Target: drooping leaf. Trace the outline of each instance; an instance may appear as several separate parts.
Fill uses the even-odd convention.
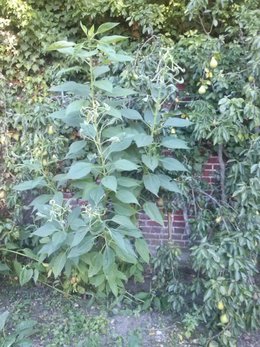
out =
[[[105,274],[107,274],[115,262],[115,254],[113,250],[110,247],[106,246],[104,251],[103,254],[103,270]]]
[[[137,120],[142,120],[142,117],[139,112],[133,109],[122,109],[121,112],[123,117],[128,118],[126,119]]]
[[[107,65],[104,65],[100,66],[94,67],[93,72],[94,77],[96,78],[110,71],[110,69]]]
[[[19,282],[21,286],[22,286],[30,281],[33,275],[33,271],[32,269],[28,269],[25,267],[24,267],[19,274]]]
[[[141,257],[146,263],[149,263],[150,255],[149,249],[147,243],[144,239],[140,238],[139,238],[135,240],[135,246],[138,253]]]
[[[49,46],[48,45],[47,51],[59,50],[61,49],[70,48],[75,46],[75,43],[73,42],[71,42],[63,40],[64,41],[58,41],[54,43]]]
[[[95,128],[93,124],[88,124],[85,122],[83,123],[81,123],[80,126],[81,126],[80,133],[85,136],[90,138],[93,139],[96,137],[96,133],[97,133]]]
[[[171,117],[167,119],[164,124],[164,127],[186,127],[192,124],[189,120],[175,117]]]
[[[53,270],[54,277],[57,278],[61,273],[66,263],[66,253],[64,252],[60,252],[57,257],[54,258],[52,270]]]
[[[133,223],[129,217],[122,215],[115,215],[112,219],[113,222],[119,225],[128,229],[135,229],[137,228],[135,224]]]
[[[180,162],[176,159],[167,157],[160,159],[160,161],[162,165],[166,170],[173,171],[187,171],[187,168]]]
[[[136,263],[136,255],[132,246],[128,239],[126,239],[117,231],[111,230],[111,234],[112,238],[116,245],[117,246],[116,251],[118,248],[120,252],[119,255],[123,256],[124,260],[130,263]]]
[[[32,235],[35,235],[41,237],[46,237],[52,235],[56,230],[57,232],[57,225],[53,224],[55,223],[48,222],[33,232]]]
[[[124,189],[121,189],[117,192],[116,197],[119,201],[120,201],[124,203],[133,203],[139,205],[138,201],[133,193],[128,190]]]
[[[119,185],[123,186],[124,187],[131,188],[140,186],[141,182],[137,180],[130,177],[118,177],[117,180]]]
[[[0,314],[0,332],[2,331],[6,323],[7,319],[9,315],[9,311],[5,310],[7,311],[4,311],[4,312]]]
[[[81,152],[86,145],[86,141],[82,140],[80,141],[76,141],[71,144],[69,148],[69,152],[67,154],[65,158],[67,159],[76,158]]]
[[[161,174],[158,175],[158,176],[160,180],[161,187],[164,189],[172,192],[181,193],[181,191],[178,186],[169,176]]]
[[[115,192],[116,192],[117,188],[117,180],[115,176],[108,176],[104,177],[101,181],[101,182],[103,185],[105,187]]]
[[[117,171],[128,171],[137,170],[138,168],[138,166],[134,163],[128,160],[124,159],[119,159],[113,163],[114,166]]]
[[[147,155],[142,155],[142,162],[152,171],[153,171],[157,168],[159,164],[159,160],[158,157]]]
[[[92,248],[94,244],[94,240],[92,236],[88,236],[90,237],[86,237],[80,244],[75,247],[72,248],[69,253],[67,257],[70,258],[75,258],[80,256],[84,254],[87,254]]]
[[[113,91],[113,86],[112,82],[106,79],[102,79],[104,80],[98,80],[94,82],[94,85],[98,88],[107,92],[112,93]]]
[[[104,190],[100,184],[99,186],[97,186],[93,189],[90,191],[89,196],[90,201],[94,203],[95,206],[99,206],[98,205],[101,201],[105,194]]]
[[[14,186],[13,189],[20,191],[31,190],[37,188],[43,187],[46,186],[46,182],[44,178],[45,177],[38,177],[38,178],[20,183]]]
[[[145,188],[157,196],[159,191],[160,185],[160,181],[157,175],[153,174],[143,175],[143,180]]]
[[[90,172],[92,168],[92,164],[91,163],[81,162],[75,162],[77,163],[73,163],[69,170],[67,174],[67,178],[70,179],[80,179],[86,177]]]
[[[98,28],[96,32],[96,34],[101,34],[106,32],[110,30],[119,25],[119,23],[111,22],[107,22],[102,24],[98,27]]]
[[[86,98],[89,94],[89,86],[90,85],[86,84],[77,83],[73,81],[68,81],[56,86],[52,86],[50,89],[50,91],[55,92],[71,92],[76,95],[81,96],[85,96]]]
[[[174,149],[188,149],[187,143],[184,141],[180,139],[173,137],[167,137],[162,140],[161,145],[167,148]]]
[[[143,208],[145,212],[149,217],[152,220],[163,226],[164,226],[164,223],[162,215],[159,209],[155,203],[151,202],[146,202],[143,206]]]

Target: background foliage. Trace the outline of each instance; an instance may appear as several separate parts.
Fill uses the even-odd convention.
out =
[[[46,260],[38,257],[37,252],[48,244],[49,240],[31,235],[39,225],[39,221],[50,217],[41,213],[37,221],[24,207],[40,193],[52,195],[40,202],[44,205],[52,198],[49,212],[60,227],[72,228],[68,223],[70,209],[56,191],[75,190],[79,199],[87,197],[79,184],[66,186],[62,182],[63,175],[73,170],[73,166],[85,160],[88,152],[95,154],[97,142],[82,138],[81,123],[75,125],[75,116],[82,117],[81,108],[82,88],[94,77],[89,68],[89,56],[83,62],[79,52],[75,52],[66,58],[56,51],[46,48],[55,41],[75,42],[86,50],[94,47],[86,46],[86,31],[88,46],[94,33],[79,25],[80,20],[89,29],[93,23],[97,29],[102,22],[115,21],[120,23],[110,34],[129,36],[129,42],[122,40],[116,51],[112,41],[93,55],[95,63],[109,68],[105,80],[93,89],[94,96],[91,112],[103,112],[105,104],[113,97],[116,101],[113,107],[133,110],[122,114],[115,122],[118,127],[113,137],[130,127],[153,138],[153,142],[143,146],[133,142],[126,148],[122,147],[119,157],[109,159],[106,165],[112,160],[130,160],[134,163],[126,176],[139,182],[134,197],[142,201],[141,205],[159,200],[165,209],[182,208],[192,210],[194,218],[189,222],[191,262],[194,278],[188,285],[180,273],[179,251],[171,245],[160,250],[154,263],[155,282],[151,294],[146,295],[146,306],[152,304],[186,313],[184,320],[188,335],[192,334],[201,321],[206,321],[212,333],[206,343],[218,340],[225,345],[234,345],[236,337],[242,329],[258,327],[259,323],[259,291],[256,280],[260,238],[259,221],[260,202],[259,131],[260,124],[259,97],[259,62],[260,50],[258,1],[251,0],[231,1],[146,1],[142,0],[100,1],[41,1],[1,0],[0,34],[3,42],[1,49],[1,120],[0,210],[1,270],[5,274],[11,269],[18,273],[21,285],[32,278],[45,281],[55,273],[65,289],[83,292],[82,276],[69,264],[61,281],[59,275],[66,263],[63,243],[49,255],[53,259],[47,267]],[[158,170],[156,158],[161,155],[160,144],[167,135],[176,140],[164,146],[168,150],[174,150],[174,156],[189,167],[189,171],[181,175],[169,169],[169,162]],[[218,155],[221,167],[216,186],[210,188],[200,180],[201,166],[211,152]],[[133,274],[140,279],[142,267],[139,261],[135,266],[122,263],[122,255],[118,265],[126,278],[118,278],[118,283]],[[105,198],[115,203],[111,180],[103,184]],[[128,95],[126,100],[116,93],[116,85],[136,92],[135,96]],[[106,177],[96,172],[89,172],[94,185]],[[149,121],[149,109],[159,117],[153,124]],[[128,205],[127,225],[135,222]],[[100,141],[108,138],[96,123]],[[160,217],[155,204],[151,213],[160,223]],[[71,91],[63,82],[67,80],[76,82]],[[25,229],[19,226],[29,215],[31,219]],[[21,186],[15,191],[13,185],[30,180],[30,184]],[[148,174],[154,176],[152,185],[143,179]],[[158,183],[158,175],[166,174],[169,178]],[[189,123],[188,118],[194,124],[187,128],[177,125]],[[34,210],[40,209],[39,200],[34,201]],[[59,112],[67,113],[65,125]],[[110,290],[115,293],[114,281],[110,281]],[[175,150],[186,147],[184,140],[188,142],[189,150]],[[138,114],[144,115],[145,125],[140,121]],[[26,193],[33,186],[41,190]],[[119,170],[115,175],[117,180],[123,174]],[[141,170],[136,172],[133,165],[140,165]],[[177,120],[170,120],[164,129],[165,122],[174,116]],[[59,270],[53,268],[59,258]],[[156,275],[166,280],[158,283]],[[172,189],[175,179],[179,188]],[[87,159],[96,165],[94,157]],[[94,267],[98,274],[98,260]],[[180,188],[183,195],[175,193]],[[158,292],[163,300],[158,302]],[[85,116],[91,111],[84,109]]]

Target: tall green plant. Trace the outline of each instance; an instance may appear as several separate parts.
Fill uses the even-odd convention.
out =
[[[116,297],[122,290],[128,278],[132,276],[140,280],[143,267],[142,263],[149,263],[149,251],[138,225],[138,211],[143,209],[151,219],[163,226],[163,218],[158,207],[153,201],[158,195],[161,188],[176,193],[180,192],[176,182],[166,173],[187,171],[185,167],[176,158],[164,156],[163,149],[174,149],[187,148],[185,142],[170,134],[172,123],[182,127],[189,124],[171,116],[162,109],[167,99],[164,84],[157,81],[156,91],[144,107],[135,110],[135,90],[121,87],[118,76],[112,72],[124,67],[125,63],[131,63],[134,59],[121,50],[120,43],[127,38],[117,35],[101,36],[118,24],[112,23],[104,23],[96,31],[93,26],[88,30],[84,25],[80,25],[86,35],[86,40],[78,44],[67,41],[59,41],[50,46],[49,50],[57,50],[78,60],[85,70],[89,81],[85,84],[69,81],[50,89],[54,92],[71,93],[75,94],[75,100],[64,109],[56,112],[50,116],[75,127],[78,131],[80,138],[72,143],[65,158],[66,172],[55,176],[54,181],[58,182],[56,186],[44,175],[32,180],[16,185],[15,189],[22,191],[29,189],[46,187],[51,194],[37,197],[32,203],[43,225],[32,233],[32,237],[38,240],[40,261],[47,263],[49,274],[57,278],[62,274],[67,278],[63,284],[66,290],[73,290],[83,293],[85,288],[93,289],[100,294],[112,292]],[[72,206],[72,201],[66,201],[61,190],[65,187],[76,193],[74,197],[87,202],[82,206]]]

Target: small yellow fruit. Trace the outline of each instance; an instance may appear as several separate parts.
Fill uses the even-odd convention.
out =
[[[202,95],[206,93],[206,87],[202,85],[202,87],[201,85],[198,91],[199,94]]]
[[[171,134],[175,134],[176,132],[175,128],[172,128],[171,130]]]
[[[15,132],[12,134],[12,138],[16,140],[17,142],[19,140],[20,136],[19,132]]]
[[[220,317],[220,320],[222,324],[227,324],[229,321],[229,319],[227,315],[226,314],[222,314]]]
[[[208,344],[208,347],[218,347],[219,345],[217,341],[213,340]]]
[[[255,81],[255,79],[251,74],[248,78],[248,81],[251,83]]]
[[[222,301],[219,301],[217,305],[217,308],[220,310],[224,310],[224,305]]]
[[[210,67],[213,69],[217,67],[218,65],[218,63],[215,57],[213,56],[211,59],[210,63]]]
[[[54,133],[54,130],[52,125],[51,124],[48,128],[48,134],[51,135]]]
[[[215,221],[218,225],[221,221],[222,219],[222,217],[221,216],[220,216],[216,218]]]
[[[159,207],[163,207],[164,206],[164,202],[162,198],[159,198],[157,201],[157,206]]]
[[[5,199],[5,197],[6,195],[4,190],[1,190],[0,193],[0,199]]]

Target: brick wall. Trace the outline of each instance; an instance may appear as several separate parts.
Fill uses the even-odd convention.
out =
[[[188,234],[185,227],[185,222],[183,213],[182,209],[174,212],[170,214],[170,217],[166,215],[164,217],[164,227],[150,220],[148,216],[143,213],[139,213],[139,225],[148,244],[150,249],[151,253],[154,254],[157,248],[165,242],[170,239],[177,245],[183,248],[187,247],[188,243]],[[208,160],[203,166],[201,179],[206,181],[210,184],[214,184],[216,180],[217,173],[219,170],[219,162],[217,156],[211,156]],[[168,218],[171,224],[171,231],[169,234],[169,227]]]

